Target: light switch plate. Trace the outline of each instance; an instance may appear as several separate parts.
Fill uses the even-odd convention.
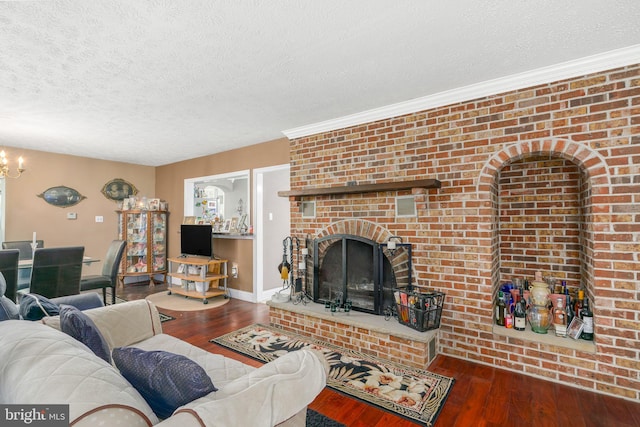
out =
[[[72,220],[78,219],[77,218],[77,213],[73,212],[69,212],[68,214],[67,212],[67,219]]]
[[[103,216],[95,216],[95,221],[96,223],[100,223],[104,222],[104,220]]]

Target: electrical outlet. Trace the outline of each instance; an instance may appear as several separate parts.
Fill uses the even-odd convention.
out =
[[[68,212],[70,213],[67,213],[67,219],[72,220],[78,219],[77,218],[77,213],[72,212]]]
[[[95,216],[95,221],[96,223],[100,223],[104,222],[104,220],[103,216]]]

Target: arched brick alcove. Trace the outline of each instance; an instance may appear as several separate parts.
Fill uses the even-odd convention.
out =
[[[478,180],[478,195],[481,199],[489,200],[492,208],[492,254],[491,275],[493,300],[502,283],[514,277],[530,278],[537,268],[545,274],[568,282],[573,289],[583,286],[592,302],[594,295],[594,244],[597,231],[594,226],[593,213],[597,206],[597,195],[609,194],[611,181],[605,161],[599,154],[583,144],[557,139],[535,141],[525,141],[505,147],[490,158],[482,170]],[[516,230],[521,236],[521,247],[529,247],[525,251],[515,247],[519,244],[506,238],[505,229]],[[516,174],[514,170],[520,171],[520,177],[531,181],[523,183],[519,193],[515,191],[511,181]],[[539,235],[546,230],[556,235],[556,241],[548,240],[541,245]],[[521,203],[506,204],[505,200],[516,198],[515,193],[519,195]],[[562,221],[571,216],[572,225]],[[568,200],[574,198],[574,204],[568,206]],[[538,163],[543,166],[531,172]],[[521,223],[510,223],[515,217]],[[546,183],[540,183],[540,178],[547,179]],[[506,270],[513,277],[507,277]],[[565,177],[572,174],[571,179]]]

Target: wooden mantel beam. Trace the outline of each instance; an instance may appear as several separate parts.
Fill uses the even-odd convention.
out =
[[[424,179],[398,182],[389,182],[369,184],[360,184],[343,186],[320,188],[309,188],[300,190],[282,191],[278,191],[278,196],[299,199],[306,196],[316,196],[333,195],[352,194],[403,190],[417,188],[421,188],[428,189],[441,187],[441,182],[436,179]]]

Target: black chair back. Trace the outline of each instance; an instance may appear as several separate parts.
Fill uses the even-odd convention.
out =
[[[126,244],[126,240],[115,240],[110,243],[103,266],[102,271],[102,275],[110,277],[114,286],[116,285],[117,281],[117,276],[121,260]]]
[[[4,277],[6,284],[5,296],[15,303],[17,298],[18,276],[19,249],[4,249],[0,251],[0,271]]]
[[[48,298],[79,294],[80,292],[80,282],[84,252],[84,247],[58,247],[56,248],[48,248],[36,249],[33,259],[33,264],[29,292],[39,294]]]
[[[2,249],[18,249],[20,254],[19,259],[22,260],[32,259],[33,251],[31,245],[33,241],[6,241],[2,243]],[[43,240],[36,240],[36,248],[43,248],[44,244]]]

